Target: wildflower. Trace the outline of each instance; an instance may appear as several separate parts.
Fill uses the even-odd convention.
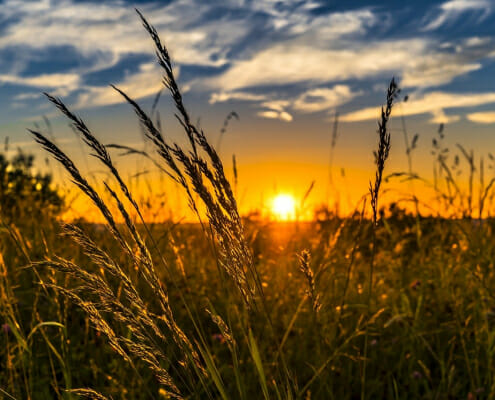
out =
[[[215,341],[217,341],[222,344],[225,343],[225,339],[223,335],[219,333],[216,333],[212,335],[212,339]]]
[[[413,379],[419,380],[423,378],[423,376],[420,371],[415,370],[411,375]]]
[[[5,323],[1,325],[1,331],[5,333],[6,334],[10,333],[11,332],[11,328],[9,324],[7,323]]]

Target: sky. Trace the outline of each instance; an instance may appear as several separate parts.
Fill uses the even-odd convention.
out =
[[[103,142],[144,147],[136,116],[108,84],[117,85],[149,110],[157,93],[162,89],[161,74],[151,42],[133,8],[137,7],[156,28],[171,54],[187,108],[217,146],[228,167],[235,153],[239,171],[239,199],[244,210],[263,207],[269,197],[283,190],[300,198],[315,180],[311,201],[315,204],[331,197],[351,209],[373,175],[373,150],[376,145],[377,121],[390,79],[395,76],[402,90],[392,121],[392,147],[388,173],[406,168],[403,121],[410,137],[420,134],[414,157],[414,170],[429,177],[432,170],[431,142],[440,124],[445,124],[446,142],[451,146],[460,143],[482,157],[495,147],[495,0],[403,1],[298,1],[246,0],[104,1],[46,0],[40,1],[0,0],[0,139],[9,137],[10,147],[41,154],[25,129],[36,125],[45,130],[43,116],[48,120],[58,143],[71,154],[82,167],[96,172],[99,167],[85,157],[80,143],[50,103],[42,95],[43,90],[60,97],[83,118]],[[174,120],[171,102],[164,93],[158,106],[167,137],[180,143],[184,137]],[[139,173],[140,161],[117,160],[130,173]],[[338,112],[338,135],[333,156],[330,149],[333,125]],[[233,110],[240,119],[231,119],[225,135],[219,139],[224,119]],[[330,186],[329,174],[335,175]]]

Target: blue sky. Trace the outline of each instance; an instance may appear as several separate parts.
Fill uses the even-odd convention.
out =
[[[242,124],[236,127],[244,136],[231,136],[236,143],[226,143],[225,151],[245,152],[247,161],[261,146],[266,152],[287,151],[286,158],[293,157],[300,148],[314,155],[308,157],[326,163],[329,130],[336,110],[340,115],[343,149],[357,141],[367,146],[375,141],[376,120],[390,77],[395,76],[409,99],[399,110],[419,128],[433,131],[438,123],[445,123],[459,139],[466,130],[477,129],[484,135],[472,144],[482,148],[495,144],[486,133],[495,125],[495,0],[404,1],[295,1],[249,0],[104,1],[47,0],[37,1],[5,0],[0,2],[0,136],[10,135],[13,142],[26,143],[25,129],[43,115],[56,119],[54,110],[40,94],[43,90],[60,97],[102,131],[113,123],[123,142],[130,142],[138,130],[129,109],[108,85],[115,84],[148,107],[161,87],[161,72],[155,60],[152,46],[133,8],[137,6],[157,29],[172,55],[186,99],[195,116],[202,118],[206,126],[218,131],[226,114],[234,108],[240,115]],[[363,128],[367,129],[366,139],[358,135]]]
[[[382,96],[385,85],[392,75],[397,76],[412,100],[405,114],[429,114],[433,122],[453,122],[461,118],[480,123],[495,122],[495,114],[478,112],[477,108],[495,103],[495,86],[493,82],[495,47],[495,2],[487,0],[416,1],[412,2],[382,1],[202,1],[184,0],[160,2],[136,2],[114,1],[101,2],[44,0],[35,2],[7,0],[1,3],[0,80],[2,87],[2,118],[36,113],[42,89],[61,96],[74,107],[80,109],[104,106],[122,101],[107,85],[116,83],[138,99],[154,95],[160,88],[160,72],[155,62],[151,46],[133,10],[137,5],[156,27],[169,47],[180,73],[181,86],[192,95],[206,95],[210,104],[225,102],[250,104],[255,115],[264,118],[275,118],[289,122],[297,115],[320,112],[332,115],[337,108],[342,110],[342,122],[375,117],[376,113],[368,115],[365,105],[376,107],[377,93]]]

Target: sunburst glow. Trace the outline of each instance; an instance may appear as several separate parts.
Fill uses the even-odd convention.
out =
[[[279,220],[286,221],[295,219],[296,213],[296,202],[293,196],[286,194],[280,194],[273,198],[271,206],[271,211],[274,216]]]

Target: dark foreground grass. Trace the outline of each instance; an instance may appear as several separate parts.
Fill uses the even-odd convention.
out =
[[[356,213],[346,218],[330,217],[309,223],[272,223],[241,219],[223,164],[202,130],[192,123],[173,73],[172,63],[154,28],[141,18],[154,43],[167,87],[177,108],[177,118],[188,140],[187,148],[168,142],[159,127],[130,96],[116,88],[136,113],[155,154],[145,154],[182,189],[184,199],[199,216],[204,209],[206,220],[197,224],[146,224],[139,203],[115,167],[107,146],[102,145],[86,125],[59,98],[47,97],[68,118],[90,151],[109,173],[103,195],[88,182],[71,159],[42,133],[31,131],[36,141],[65,168],[73,182],[101,214],[106,224],[77,223],[61,225],[52,217],[37,225],[29,214],[2,223],[0,234],[0,341],[0,397],[20,399],[75,398],[82,395],[91,398],[286,399],[410,399],[492,398],[495,388],[493,363],[494,335],[493,259],[495,249],[492,238],[495,221],[489,218],[474,220],[473,182],[464,196],[441,151],[437,161],[447,184],[447,195],[434,183],[440,199],[452,209],[462,207],[461,218],[426,218],[392,207],[381,219],[378,200],[391,141],[387,126],[398,89],[392,80],[380,122],[375,178],[370,187],[370,201],[363,201]],[[487,187],[481,187],[478,208],[488,207]],[[411,168],[407,174],[395,174],[417,180]],[[474,158],[466,152],[472,168]]]
[[[258,334],[256,341],[263,364],[270,399],[278,397],[272,381],[275,377],[272,369],[278,353],[283,354],[291,378],[290,387],[303,398],[350,399],[360,397],[364,333],[367,327],[369,336],[365,398],[469,398],[491,398],[494,389],[493,350],[493,269],[494,247],[491,239],[495,221],[485,221],[482,226],[467,220],[424,219],[420,221],[424,232],[418,245],[415,219],[399,213],[376,231],[380,249],[375,256],[375,284],[371,297],[371,317],[367,317],[369,258],[371,254],[371,232],[368,226],[359,232],[360,218],[328,221],[325,227],[315,222],[300,225],[252,223],[248,227],[248,240],[254,250],[254,258],[261,275],[266,301],[278,343],[268,340],[263,319],[249,318],[249,328]],[[93,330],[87,316],[55,291],[39,285],[40,281],[71,287],[77,286],[60,274],[38,268],[20,269],[29,262],[17,245],[21,243],[32,260],[54,252],[90,269],[97,268],[69,239],[60,239],[55,226],[44,226],[45,236],[14,238],[7,232],[2,233],[2,335],[0,387],[17,399],[70,397],[62,389],[74,387],[90,387],[114,398],[160,398],[160,386],[143,362],[135,360],[136,372],[111,349],[103,335]],[[248,349],[249,335],[237,320],[243,304],[228,290],[219,278],[215,258],[199,225],[179,225],[166,234],[175,239],[164,247],[174,273],[185,274],[180,286],[169,290],[170,303],[177,322],[189,336],[194,334],[194,328],[180,300],[181,295],[198,310],[208,309],[220,315],[233,315],[229,325],[238,348],[234,361],[225,332],[204,312],[197,318],[229,398],[260,398],[262,394],[254,358]],[[317,312],[310,301],[306,277],[300,270],[300,261],[295,255],[304,249],[310,249],[309,267],[314,271],[315,290],[321,305]],[[91,224],[83,228],[111,254],[117,250],[110,235]],[[209,398],[208,394],[200,390],[187,394],[192,398]],[[143,295],[152,301],[154,294],[147,289]],[[122,333],[131,336],[131,331],[122,325]],[[235,368],[242,372],[236,383]],[[164,352],[174,350],[165,345]]]

